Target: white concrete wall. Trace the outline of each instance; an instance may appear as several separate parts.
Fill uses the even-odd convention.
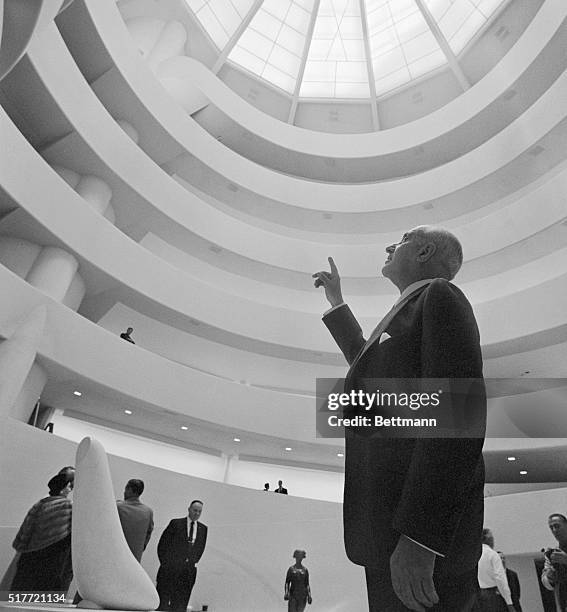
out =
[[[119,457],[139,461],[145,464],[186,475],[201,477],[206,479],[256,490],[262,489],[265,482],[269,482],[271,490],[276,489],[278,480],[282,480],[291,495],[310,499],[342,503],[344,477],[342,473],[239,460],[238,456],[220,457],[186,449],[124,432],[113,430],[103,426],[60,415],[53,418],[55,435],[77,443],[85,436],[93,436],[100,440],[107,452]]]

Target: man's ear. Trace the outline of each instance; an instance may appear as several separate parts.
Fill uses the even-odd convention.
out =
[[[416,260],[420,263],[425,263],[431,259],[434,255],[436,253],[437,247],[434,242],[428,242],[421,246],[417,254]]]

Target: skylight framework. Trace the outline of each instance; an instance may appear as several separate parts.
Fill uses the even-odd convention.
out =
[[[371,104],[374,128],[378,129],[376,99],[435,70],[449,67],[464,90],[470,87],[458,61],[458,56],[473,38],[508,0],[185,0],[219,51],[219,55],[213,69],[217,73],[227,61],[241,67],[290,95],[292,99],[291,118],[300,99],[338,99],[367,100]]]
[[[253,73],[276,85],[291,95],[294,90],[300,69],[313,8],[313,0],[265,0],[227,58],[244,67]]]

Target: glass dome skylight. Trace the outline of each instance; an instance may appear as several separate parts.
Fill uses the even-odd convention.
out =
[[[294,96],[304,98],[329,98],[368,99],[383,95],[442,66],[449,65],[462,84],[464,79],[456,57],[507,0],[185,0],[220,52],[217,71],[225,61],[232,62]]]

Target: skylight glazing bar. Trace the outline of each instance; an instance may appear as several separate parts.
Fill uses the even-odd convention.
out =
[[[264,0],[256,0],[241,23],[223,49],[212,69],[213,74],[217,74],[226,61],[230,53],[242,35],[248,27],[252,20],[263,4]]]
[[[360,8],[360,12],[366,60],[370,94],[370,100],[373,124],[373,128],[376,132],[380,129],[379,120],[377,109],[377,99],[374,72],[372,64],[371,51],[369,39],[366,6],[365,0],[359,0]]]
[[[455,55],[433,16],[423,1],[424,0],[414,0],[445,56],[451,69],[464,91],[468,90],[471,86],[470,83],[462,70]]]
[[[320,0],[314,0],[312,11],[307,34],[306,35],[304,47],[299,70],[294,91],[292,97],[292,101],[287,123],[293,124],[294,122],[298,104],[299,94],[305,71],[307,60],[312,39],[320,4]]]

